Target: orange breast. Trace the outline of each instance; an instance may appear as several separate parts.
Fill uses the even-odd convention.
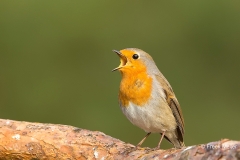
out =
[[[152,78],[150,77],[146,74],[146,70],[140,73],[136,70],[137,71],[122,72],[122,78],[120,86],[119,99],[123,107],[127,107],[129,103],[130,102],[131,102],[139,106],[141,106],[145,104],[149,99],[151,95],[152,87]]]

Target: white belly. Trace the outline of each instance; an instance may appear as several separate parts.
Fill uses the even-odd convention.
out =
[[[142,107],[139,107],[130,102],[128,107],[121,107],[122,110],[125,115],[131,122],[133,124],[137,126],[147,132],[160,133],[164,131],[171,131],[175,130],[176,126],[177,125],[174,117],[169,107],[165,105],[163,101],[161,106],[159,105],[150,105],[152,106],[146,105]]]
[[[177,125],[176,122],[175,118],[172,113],[172,112],[165,99],[165,95],[162,88],[158,86],[153,86],[153,88],[151,96],[149,101],[141,107],[138,106],[131,102],[129,102],[128,106],[122,106],[120,102],[120,106],[122,110],[122,111],[125,115],[131,122],[133,124],[146,131],[147,132],[160,133],[166,131],[173,131],[175,130]],[[157,79],[153,79],[154,82]],[[156,84],[158,83],[153,83]]]

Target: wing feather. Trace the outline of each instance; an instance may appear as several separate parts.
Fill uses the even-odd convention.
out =
[[[161,74],[160,75],[156,75],[158,82],[160,82],[164,90],[166,96],[166,100],[169,106],[170,107],[173,114],[177,123],[177,131],[179,140],[183,141],[184,129],[184,122],[183,115],[181,110],[180,105],[172,89],[172,88],[166,78]]]

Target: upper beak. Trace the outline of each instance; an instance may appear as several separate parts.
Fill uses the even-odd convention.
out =
[[[127,61],[127,57],[126,59],[125,55],[123,55],[120,51],[114,50],[112,51],[115,52],[120,58],[120,65],[116,68],[111,71],[115,71],[121,68],[126,65]]]

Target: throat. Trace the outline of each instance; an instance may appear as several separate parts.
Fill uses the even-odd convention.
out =
[[[121,104],[121,106],[126,107],[128,107],[130,101],[131,102],[135,104],[135,105],[142,106],[146,103],[147,103],[150,98],[152,89],[152,78],[150,77],[146,74],[138,74],[135,76],[123,76],[121,81],[119,95],[119,100]]]

